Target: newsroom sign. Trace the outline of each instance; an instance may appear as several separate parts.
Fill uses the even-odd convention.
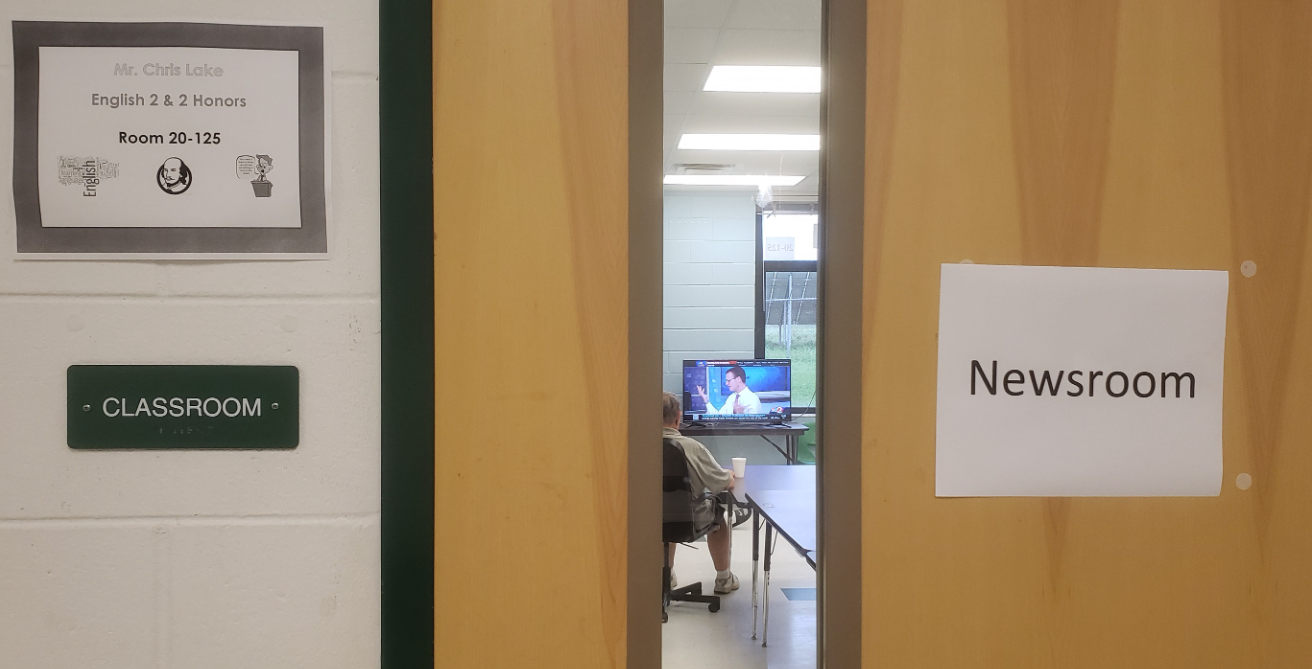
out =
[[[1221,419],[1228,274],[1222,271],[1008,266],[944,264],[941,271],[936,432],[936,494],[941,497],[974,496],[1202,496],[1219,494],[1221,475]]]

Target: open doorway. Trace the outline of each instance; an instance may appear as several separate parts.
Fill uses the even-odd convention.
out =
[[[662,631],[663,666],[810,668],[817,667],[817,454],[822,447],[814,424],[823,404],[818,395],[820,239],[822,0],[666,0],[664,16],[664,233],[662,386],[678,400],[678,440],[696,486],[715,492],[732,483],[720,496],[726,509],[718,528],[694,527],[695,538],[673,550],[672,597]]]

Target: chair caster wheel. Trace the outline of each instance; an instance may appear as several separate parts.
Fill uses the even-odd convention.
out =
[[[720,603],[713,603],[708,605],[709,611],[713,613],[719,611],[720,607]]]
[[[664,623],[668,622],[668,613],[663,611],[662,614],[662,623]]]

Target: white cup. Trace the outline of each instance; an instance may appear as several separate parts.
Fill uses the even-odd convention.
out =
[[[735,478],[741,478],[745,477],[746,457],[735,457],[731,459],[732,461],[732,467]]]

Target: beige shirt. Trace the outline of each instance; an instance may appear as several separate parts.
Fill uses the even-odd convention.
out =
[[[703,490],[718,493],[728,489],[731,481],[732,472],[721,467],[704,445],[693,439],[682,436],[676,428],[663,427],[663,437],[672,439],[682,447],[689,464],[690,479],[694,494],[700,494]]]

